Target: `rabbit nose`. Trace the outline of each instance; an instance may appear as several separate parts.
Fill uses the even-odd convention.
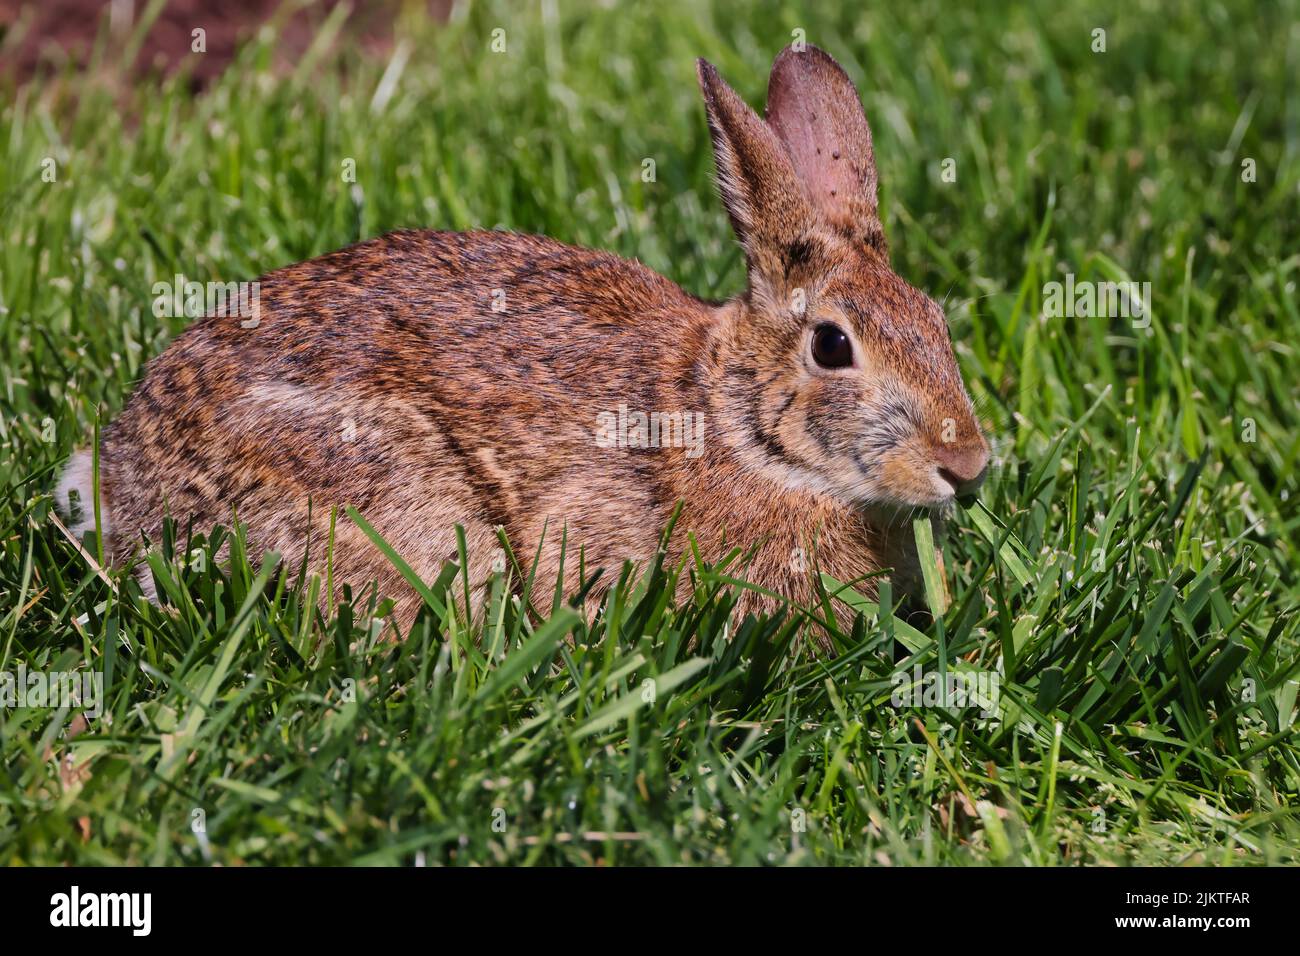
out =
[[[962,447],[946,445],[937,450],[936,457],[939,475],[952,486],[957,496],[971,495],[981,484],[985,475],[989,459],[988,449],[982,444]]]

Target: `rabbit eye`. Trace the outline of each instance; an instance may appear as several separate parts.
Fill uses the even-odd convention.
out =
[[[852,348],[848,335],[836,325],[827,323],[818,326],[814,331],[812,343],[812,353],[815,360],[820,366],[827,368],[839,368],[851,366],[853,362]]]

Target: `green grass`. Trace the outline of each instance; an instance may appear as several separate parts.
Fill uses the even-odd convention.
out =
[[[139,88],[123,103],[69,78],[4,92],[0,120],[0,671],[86,668],[105,672],[108,715],[71,738],[67,711],[0,708],[0,861],[8,863],[1177,863],[1300,863],[1296,582],[1300,235],[1300,35],[1294,3],[1043,5],[957,12],[946,3],[816,5],[683,2],[663,5],[477,4],[445,26],[405,24],[406,47],[391,63],[314,49],[288,77],[272,72],[275,37],[263,36],[213,90],[194,98],[180,82]],[[536,619],[500,579],[474,625],[458,578],[429,583],[429,608],[405,645],[376,640],[368,596],[323,617],[293,555],[258,569],[235,543],[230,564],[152,559],[170,606],[151,607],[126,576],[107,584],[49,521],[50,490],[60,464],[121,406],[145,364],[185,322],[152,316],[151,285],[174,275],[238,281],[396,227],[507,226],[638,257],[701,296],[727,296],[742,287],[743,267],[717,199],[693,58],[706,55],[751,103],[761,103],[768,65],[796,28],[838,57],[860,87],[874,129],[886,223],[897,271],[946,302],[966,379],[995,436],[997,461],[979,507],[958,513],[944,545],[950,609],[921,634],[866,604],[855,621],[812,608],[773,622],[728,621],[736,564],[622,574],[605,608]],[[1154,321],[1042,318],[1043,284],[1065,274],[1151,282]],[[890,703],[895,673],[923,669],[1002,669],[1000,717]],[[799,633],[828,631],[841,655],[817,660]],[[680,608],[668,601],[677,573],[695,574],[696,599]],[[523,553],[510,583],[546,592]],[[493,28],[506,29],[507,53],[488,52]],[[1107,29],[1106,53],[1091,52],[1093,28]],[[44,158],[57,161],[57,182],[41,181]]]

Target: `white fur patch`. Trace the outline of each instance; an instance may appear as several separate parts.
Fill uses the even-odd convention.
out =
[[[135,577],[145,597],[157,607],[161,604],[152,572],[147,562],[143,562],[135,568]]]
[[[73,534],[79,539],[87,532],[93,533],[95,528],[95,517],[93,499],[93,455],[89,449],[73,453],[54,492],[56,507],[65,518]],[[100,499],[100,517],[103,536],[107,539],[110,532],[110,514],[102,493]]]

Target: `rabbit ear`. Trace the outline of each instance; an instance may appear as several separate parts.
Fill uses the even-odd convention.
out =
[[[826,223],[849,237],[885,252],[885,243],[877,209],[877,176],[870,130],[854,84],[832,57],[814,46],[805,46],[802,52],[788,46],[775,60],[769,80],[766,120],[783,145],[812,206]]]
[[[721,195],[737,235],[745,249],[751,270],[773,279],[784,274],[792,251],[815,224],[815,217],[784,148],[772,129],[724,82],[711,64],[700,58],[697,67],[715,153]]]

